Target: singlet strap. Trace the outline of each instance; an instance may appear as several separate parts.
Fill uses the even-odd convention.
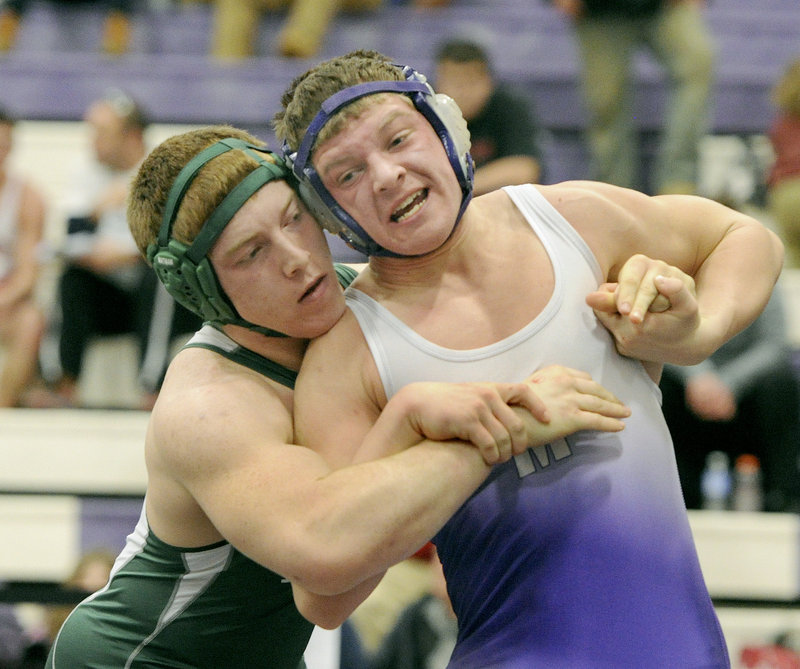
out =
[[[202,328],[182,348],[201,348],[215,352],[232,361],[255,371],[293,390],[297,376],[297,372],[287,368],[269,359],[239,345],[211,323],[205,323]]]

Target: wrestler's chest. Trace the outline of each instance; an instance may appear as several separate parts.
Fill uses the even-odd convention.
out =
[[[399,310],[401,319],[419,334],[435,344],[448,348],[466,350],[493,344],[510,336],[525,327],[539,316],[552,297],[552,284],[543,285],[528,281],[510,281],[482,287],[481,290],[441,291],[423,307],[419,303]]]

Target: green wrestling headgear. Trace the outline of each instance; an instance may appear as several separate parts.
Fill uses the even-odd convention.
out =
[[[157,242],[147,246],[147,257],[159,279],[176,301],[205,320],[217,324],[236,324],[268,336],[285,337],[285,334],[252,323],[241,318],[229,297],[225,293],[207,256],[228,223],[249,198],[270,181],[291,179],[291,174],[278,154],[236,138],[226,138],[215,143],[199,153],[183,167],[172,186],[166,203]],[[211,214],[190,246],[171,238],[173,224],[182,201],[196,175],[210,160],[230,150],[242,150],[258,161],[258,165],[236,185]],[[267,160],[257,152],[267,153],[273,160]]]

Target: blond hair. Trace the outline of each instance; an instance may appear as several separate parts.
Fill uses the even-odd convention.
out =
[[[386,56],[375,51],[359,50],[320,63],[295,79],[281,97],[282,110],[273,117],[273,125],[277,137],[288,144],[291,150],[297,150],[311,122],[323,104],[331,95],[357,84],[374,81],[401,81],[405,78],[401,69]],[[357,116],[367,107],[384,99],[386,94],[376,94],[355,101],[341,110],[328,121],[316,138],[315,145],[322,143],[339,132],[346,121]]]
[[[772,101],[778,108],[787,113],[794,116],[800,117],[800,58],[793,61],[787,66],[782,75],[772,89],[771,94]]]
[[[191,159],[206,148],[223,139],[235,138],[260,146],[264,143],[245,131],[226,125],[218,125],[190,131],[169,138],[156,147],[145,159],[132,183],[127,212],[129,226],[140,252],[146,257],[148,247],[157,241],[168,196],[178,174]],[[210,215],[230,191],[259,165],[255,158],[240,150],[231,150],[213,159],[201,169],[187,190],[175,218],[171,237],[187,245],[192,243]],[[266,153],[263,158],[270,160]]]

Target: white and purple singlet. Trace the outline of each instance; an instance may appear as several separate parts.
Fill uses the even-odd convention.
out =
[[[459,639],[449,666],[460,669],[596,669],[723,669],[730,666],[725,642],[701,573],[680,488],[671,439],[660,409],[660,392],[639,363],[616,353],[612,338],[585,303],[585,296],[603,281],[598,264],[583,239],[532,185],[504,189],[528,220],[550,255],[555,280],[553,296],[542,312],[524,328],[498,343],[472,350],[449,350],[423,339],[368,296],[352,288],[347,291],[348,304],[358,318],[381,375],[387,397],[414,381],[520,381],[542,366],[556,363],[587,371],[633,410],[621,433],[583,432],[525,453],[499,467],[435,537],[459,625]]]

